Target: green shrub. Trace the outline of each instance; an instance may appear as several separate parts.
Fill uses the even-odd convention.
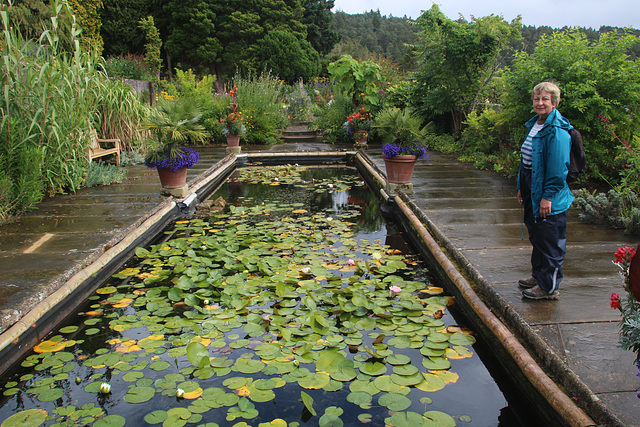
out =
[[[502,148],[506,148],[509,145],[504,141],[508,140],[508,134],[505,116],[492,109],[484,109],[480,113],[474,112],[469,114],[465,123],[467,126],[461,135],[464,142],[464,150],[470,152],[482,152],[486,154],[491,154],[499,152]]]
[[[352,105],[351,98],[345,94],[336,93],[332,102],[327,104],[322,108],[318,117],[314,121],[311,126],[315,130],[322,129],[325,135],[326,141],[330,143],[343,142],[349,142],[353,141],[353,137],[348,134],[344,125],[348,116],[352,113]]]
[[[96,161],[97,162],[91,162],[86,172],[86,178],[84,184],[85,187],[91,187],[103,185],[109,185],[115,183],[121,183],[127,174],[127,170],[121,167]]]
[[[138,149],[133,149],[135,150],[122,152],[120,158],[120,165],[122,166],[133,165],[144,164],[144,156]]]
[[[447,154],[458,152],[462,149],[462,143],[460,139],[456,139],[453,135],[447,134],[440,134],[432,133],[428,136],[427,141],[429,149],[441,152]]]
[[[469,163],[473,163],[476,168],[495,172],[507,178],[516,178],[519,171],[520,163],[520,152],[512,152],[504,151],[497,154],[487,154],[480,152],[459,155],[458,160],[460,161]]]
[[[10,221],[13,216],[33,208],[44,196],[45,188],[41,166],[44,162],[43,155],[43,149],[24,145],[11,144],[12,141],[18,141],[24,138],[24,128],[20,127],[18,121],[12,120],[0,131],[0,224]]]
[[[639,230],[640,204],[640,197],[635,193],[629,190],[622,192],[611,190],[607,193],[590,192],[585,189],[579,189],[574,191],[575,200],[574,205],[577,209],[581,211],[578,215],[580,219],[591,223],[607,225],[616,228],[624,229],[627,234],[638,234]]]
[[[153,73],[149,66],[141,55],[128,54],[124,56],[112,57],[106,58],[104,65],[106,73],[111,77],[140,80],[155,81]]]
[[[278,130],[288,126],[288,119],[282,98],[283,82],[271,74],[265,72],[259,75],[252,74],[247,77],[235,76],[234,84],[237,88],[236,101],[246,120],[247,133],[243,136],[243,141],[248,144],[271,144],[277,142]]]
[[[620,180],[616,188],[620,191],[628,190],[640,195],[640,137],[635,136],[632,143],[626,142],[626,144],[622,145],[619,150],[620,152],[616,158],[620,165],[618,169],[619,170]]]

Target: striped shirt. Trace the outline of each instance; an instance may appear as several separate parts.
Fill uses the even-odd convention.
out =
[[[532,167],[532,140],[535,135],[541,130],[544,124],[538,124],[536,123],[531,129],[524,142],[522,145],[521,150],[522,160],[525,167],[530,168]]]

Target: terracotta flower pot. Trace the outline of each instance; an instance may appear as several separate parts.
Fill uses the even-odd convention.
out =
[[[239,146],[240,136],[241,135],[234,135],[230,134],[226,136],[227,141],[227,145],[231,147],[235,147]]]
[[[383,156],[385,163],[387,178],[390,183],[403,184],[410,183],[412,178],[413,171],[418,158],[416,155],[401,155],[389,158]]]
[[[157,168],[158,174],[163,188],[171,189],[174,188],[180,188],[186,185],[187,166],[175,171],[165,168]]]
[[[355,134],[355,140],[358,145],[365,145],[367,144],[368,136],[368,132],[366,131],[357,131]]]

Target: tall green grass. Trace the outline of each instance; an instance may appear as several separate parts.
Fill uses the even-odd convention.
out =
[[[0,67],[0,78],[3,83],[0,96],[0,160],[2,187],[0,194],[5,201],[0,208],[0,223],[6,221],[10,216],[33,207],[43,196],[75,191],[82,185],[88,164],[87,149],[89,145],[88,135],[91,128],[97,128],[101,137],[110,138],[117,137],[123,140],[127,149],[138,145],[140,134],[137,128],[145,112],[135,95],[121,84],[109,81],[104,71],[104,64],[96,52],[83,52],[77,38],[80,32],[74,20],[59,19],[62,15],[73,16],[72,11],[66,2],[51,1],[52,17],[49,25],[37,39],[24,39],[19,30],[11,25],[7,4],[0,4],[0,18],[2,26],[2,63]]]

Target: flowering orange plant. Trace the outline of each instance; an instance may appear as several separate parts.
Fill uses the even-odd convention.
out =
[[[225,135],[242,135],[246,130],[245,119],[242,115],[242,111],[238,111],[238,105],[235,101],[236,89],[237,91],[236,85],[234,85],[232,90],[229,91],[229,95],[232,99],[232,102],[229,108],[230,112],[225,117],[220,119],[220,123],[224,124],[223,125],[222,132]]]

